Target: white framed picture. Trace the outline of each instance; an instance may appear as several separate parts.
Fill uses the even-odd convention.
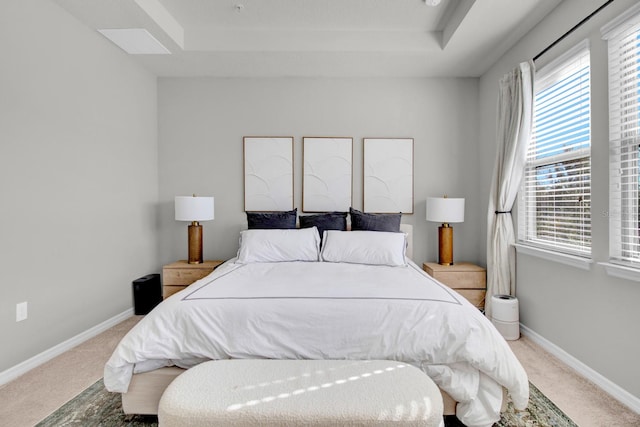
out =
[[[318,212],[347,211],[352,204],[353,138],[347,137],[303,137],[303,190],[302,211],[307,212]]]
[[[363,172],[363,211],[373,213],[394,213],[413,214],[413,138],[363,138],[364,161]]]
[[[244,211],[285,211],[293,209],[293,137],[243,137],[244,161]]]

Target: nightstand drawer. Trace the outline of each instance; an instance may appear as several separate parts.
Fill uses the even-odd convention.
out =
[[[484,271],[470,272],[457,272],[451,271],[449,272],[435,272],[432,276],[441,282],[452,288],[475,289],[486,289],[486,274]]]
[[[163,288],[163,299],[165,299],[174,294],[186,288],[188,286],[170,286],[164,285]]]
[[[165,268],[163,271],[163,286],[183,286],[188,285],[210,274],[213,269],[177,269]]]
[[[481,310],[484,309],[485,295],[486,294],[485,290],[469,289],[453,289],[460,294],[472,304]]]
[[[182,260],[164,266],[162,272],[163,298],[166,298],[183,289],[194,282],[207,276],[219,265],[224,261],[216,260],[209,260],[199,264],[190,264],[186,261]]]
[[[465,298],[480,310],[484,309],[485,296],[486,292],[486,270],[482,267],[469,263],[462,262],[447,266],[429,262],[423,263],[423,270],[437,280],[458,292]]]

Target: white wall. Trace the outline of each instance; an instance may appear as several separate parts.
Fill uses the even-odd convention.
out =
[[[481,238],[475,226],[486,218],[481,198],[478,194],[477,95],[478,79],[315,79],[309,78],[263,79],[161,78],[159,82],[159,154],[161,217],[161,261],[165,263],[187,257],[187,224],[173,221],[173,196],[195,194],[215,196],[215,220],[204,223],[204,258],[209,259],[228,259],[237,252],[239,230],[246,227],[246,217],[243,211],[243,136],[294,136],[294,203],[301,209],[302,136],[345,136],[354,138],[353,207],[362,209],[362,137],[414,137],[414,215],[404,215],[403,222],[414,224],[414,259],[419,263],[437,258],[437,225],[425,221],[425,197],[447,195],[467,198],[466,222],[455,225],[454,248],[456,260],[483,261],[479,255]]]
[[[50,0],[2,0],[0,8],[0,198],[0,373],[106,320],[131,308],[131,280],[159,269],[157,246],[157,93],[155,77],[134,64],[122,51],[79,23]],[[16,323],[16,303],[28,301],[28,320]]]
[[[517,258],[517,293],[521,309],[520,316],[522,323],[569,354],[636,397],[640,399],[640,370],[637,362],[640,358],[640,341],[637,329],[640,324],[640,283],[613,278],[606,275],[601,266],[595,264],[587,271],[554,262],[519,254]],[[608,260],[608,223],[605,213],[608,209],[608,142],[607,57],[606,44],[601,38],[600,27],[638,1],[620,0],[613,3],[564,41],[543,56],[535,65],[539,68],[585,38],[590,39],[592,72],[592,224],[593,258],[596,263]],[[496,148],[495,135],[497,87],[500,77],[521,62],[534,56],[567,30],[602,4],[602,0],[566,0],[490,69],[480,80],[480,131],[481,139],[480,178],[483,194],[488,193]],[[486,235],[486,223],[481,231]]]

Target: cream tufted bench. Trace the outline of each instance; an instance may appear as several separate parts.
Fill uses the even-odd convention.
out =
[[[439,389],[428,376],[415,367],[395,361],[307,360],[248,360],[226,360],[205,362],[190,369],[175,379],[166,389],[160,400],[158,418],[160,427],[223,426],[381,426],[385,425],[438,427],[443,426],[443,402]]]

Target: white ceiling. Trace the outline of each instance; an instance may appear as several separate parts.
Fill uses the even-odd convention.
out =
[[[363,76],[434,77],[444,76],[463,77],[480,77],[503,53],[563,0],[442,0],[438,6],[430,7],[421,0],[53,0],[91,29],[144,28],[170,50],[172,55],[135,55],[131,56],[158,76],[278,77],[282,76],[339,77]]]

